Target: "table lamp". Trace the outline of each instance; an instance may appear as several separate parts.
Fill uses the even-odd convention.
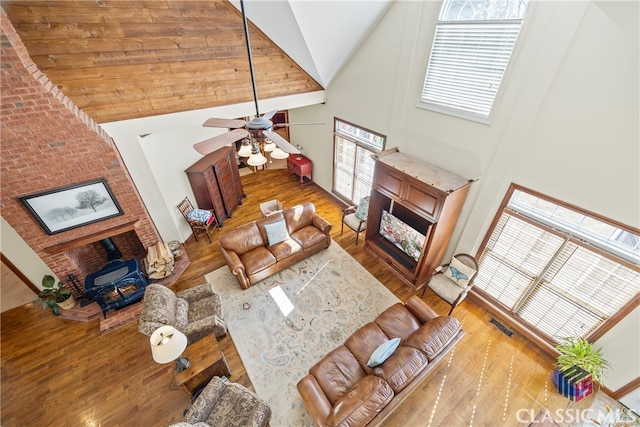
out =
[[[176,370],[182,371],[190,366],[188,359],[181,356],[187,345],[187,338],[183,333],[171,326],[162,326],[154,331],[150,337],[150,341],[153,359],[158,363],[163,364],[176,360]]]

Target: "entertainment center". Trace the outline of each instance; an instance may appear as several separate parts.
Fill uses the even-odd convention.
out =
[[[415,291],[424,287],[441,263],[470,187],[473,180],[465,178],[431,164],[417,160],[400,152],[395,148],[377,154],[367,221],[368,225],[365,237],[365,248],[385,263],[408,285]]]

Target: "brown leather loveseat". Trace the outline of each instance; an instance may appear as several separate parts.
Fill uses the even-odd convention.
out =
[[[296,386],[308,410],[318,426],[336,426],[347,427],[379,425],[422,381],[446,356],[465,333],[457,319],[449,316],[440,316],[417,296],[412,295],[405,304],[398,303],[388,308],[373,321],[361,327],[340,346],[333,350],[311,368],[308,375],[302,378]],[[398,346],[384,362],[372,368],[368,366],[373,352],[382,344],[390,342],[400,337]]]
[[[316,207],[310,201],[304,204],[285,209],[255,221],[243,225],[224,234],[219,237],[223,256],[230,270],[236,277],[240,285],[244,289],[286,268],[303,259],[329,247],[331,240],[330,232],[332,224],[314,212]]]

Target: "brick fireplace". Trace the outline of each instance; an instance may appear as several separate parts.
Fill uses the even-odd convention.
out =
[[[66,280],[68,274],[74,274],[83,284],[85,276],[102,268],[107,261],[106,251],[99,241],[111,237],[126,259],[145,257],[147,247],[155,244],[160,237],[122,160],[114,143],[104,130],[66,97],[33,63],[5,13],[1,11],[1,136],[0,156],[1,190],[0,200],[3,218],[61,280]],[[105,179],[123,211],[122,215],[52,235],[48,235],[19,201],[18,196],[36,193],[100,178]]]

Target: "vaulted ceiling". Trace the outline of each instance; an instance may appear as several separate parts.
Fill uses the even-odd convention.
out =
[[[253,97],[242,19],[238,3],[233,4],[226,0],[157,0],[136,1],[120,0],[56,0],[52,1],[2,0],[2,6],[34,62],[61,90],[98,123],[103,123],[251,101]],[[318,44],[319,37],[300,28],[301,24],[313,22],[311,16],[318,13],[318,6],[297,7],[299,14],[295,14],[289,2],[251,2],[255,19],[247,12],[250,22],[250,37],[258,95],[260,99],[321,90],[337,71],[386,6],[385,0],[375,8],[368,7],[368,15],[354,26],[357,32],[333,34],[344,38],[344,44],[330,48],[340,52],[339,56],[326,54],[332,50]],[[309,73],[252,23],[256,20],[271,28],[276,39],[288,46],[292,55],[308,69]],[[284,22],[294,27],[282,32]],[[315,55],[309,49],[315,45]]]

